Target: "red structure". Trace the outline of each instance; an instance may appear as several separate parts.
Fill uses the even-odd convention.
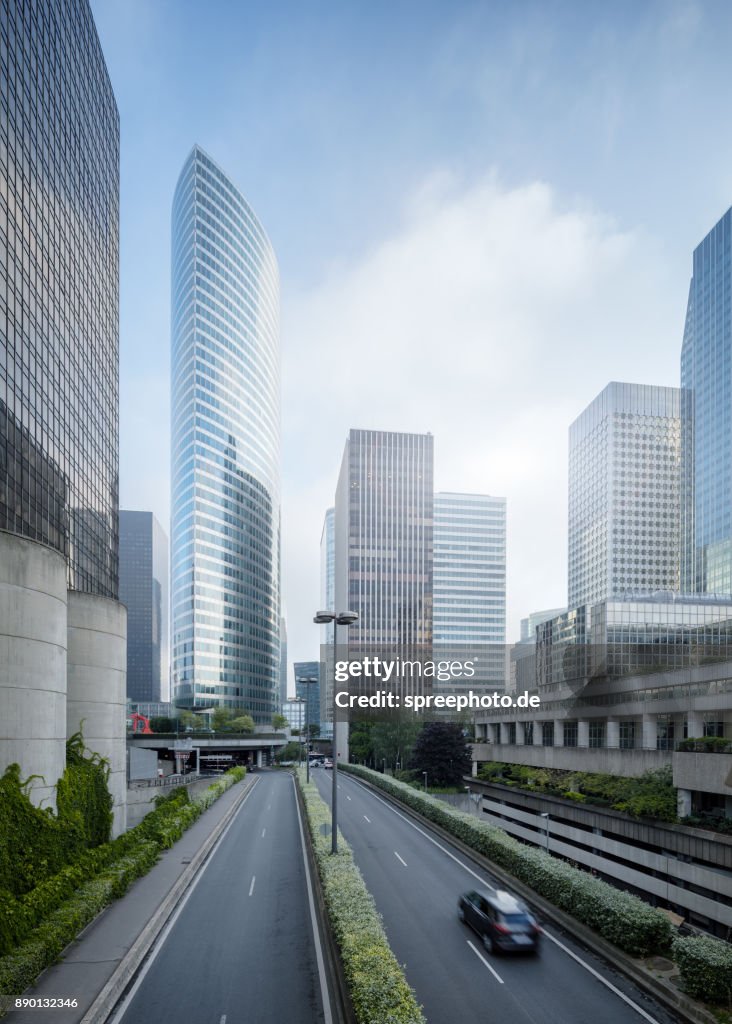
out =
[[[150,727],[149,719],[139,713],[136,712],[132,714],[130,719],[133,733],[137,734],[152,735],[153,731]]]

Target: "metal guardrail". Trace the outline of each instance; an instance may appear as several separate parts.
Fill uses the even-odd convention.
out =
[[[214,773],[193,773],[182,774],[174,773],[166,776],[149,779],[133,780],[128,780],[128,788],[152,788],[186,784],[208,777]]]

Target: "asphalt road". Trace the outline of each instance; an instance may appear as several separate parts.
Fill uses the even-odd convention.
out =
[[[164,930],[135,986],[112,1019],[116,1024],[276,1024],[330,1024],[330,1012],[324,1013],[299,820],[292,776],[264,770],[168,927]]]
[[[645,1024],[676,1024],[676,1019],[600,959],[553,926],[546,927],[539,957],[487,955],[475,933],[457,919],[458,895],[481,885],[504,887],[426,826],[418,824],[352,778],[339,773],[339,827],[352,848],[357,863],[381,913],[392,949],[402,965],[430,1024],[507,1021],[513,1024]],[[323,798],[330,804],[332,773],[318,768],[311,773]]]

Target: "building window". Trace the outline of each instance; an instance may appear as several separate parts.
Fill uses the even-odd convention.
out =
[[[516,743],[516,722],[511,722],[507,724],[507,743],[515,745]]]
[[[569,747],[576,747],[578,744],[578,724],[576,720],[572,721],[565,721],[563,724],[563,736],[564,746]]]
[[[657,738],[656,745],[659,750],[674,750],[674,722],[671,720],[659,719],[657,725]]]
[[[620,722],[619,729],[619,747],[622,749],[634,749],[636,745],[636,723],[633,721]]]
[[[605,722],[601,721],[591,721],[589,724],[589,747],[594,748],[601,748],[605,746],[605,737],[606,731]]]
[[[715,737],[724,738],[724,721],[705,721],[703,728],[703,737]]]
[[[554,744],[554,721],[542,722],[542,745],[546,747],[553,746]]]
[[[533,745],[534,740],[533,735],[533,722],[523,722],[524,738],[524,743],[528,745]]]

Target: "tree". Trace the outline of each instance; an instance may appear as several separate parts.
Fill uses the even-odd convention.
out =
[[[301,746],[299,743],[290,741],[276,754],[276,759],[278,762],[299,760],[301,753]]]
[[[373,748],[371,734],[374,723],[367,721],[354,721],[350,723],[349,732],[349,744],[350,756],[355,762],[364,764],[372,762]]]
[[[317,723],[309,723],[307,730],[307,734],[311,740],[319,737],[320,733],[320,725]]]
[[[230,720],[228,727],[231,731],[241,733],[253,733],[255,729],[255,724],[252,716],[248,714],[244,714]]]
[[[463,775],[470,774],[472,763],[472,755],[461,726],[455,722],[426,722],[413,745],[412,767],[419,773],[427,772],[428,785],[439,787],[457,786],[462,784]]]
[[[179,717],[181,725],[186,729],[199,729],[203,728],[203,721],[200,715],[195,714],[189,710],[182,710]]]
[[[225,706],[217,706],[214,710],[211,717],[211,725],[215,732],[219,732],[226,731],[230,724],[234,716],[233,709]]]
[[[154,733],[167,733],[174,732],[176,724],[174,719],[164,716],[155,716],[150,719],[150,727]]]
[[[275,732],[284,731],[288,726],[288,720],[283,714],[275,713],[272,717],[272,726]]]
[[[388,716],[387,719],[373,723],[371,734],[372,754],[376,767],[382,767],[385,759],[388,768],[396,769],[397,763],[402,770],[407,768],[411,758],[414,744],[420,729],[420,724],[411,713],[404,712]]]

